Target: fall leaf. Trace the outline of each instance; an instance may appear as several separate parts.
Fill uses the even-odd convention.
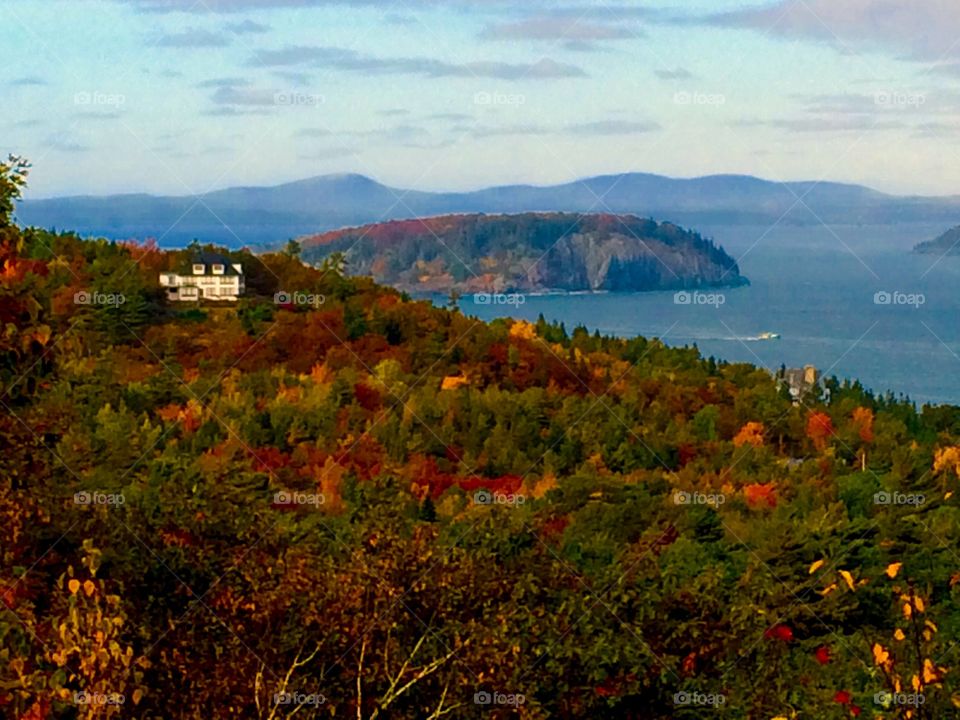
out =
[[[884,665],[889,660],[890,656],[889,652],[878,643],[874,643],[872,650],[875,664],[879,666]]]
[[[822,560],[818,560],[811,564],[808,573],[811,574],[815,573],[818,569],[824,565],[825,560],[821,559]]]
[[[832,660],[830,650],[827,646],[819,646],[814,653],[815,660],[821,665],[829,664]]]
[[[902,566],[901,561],[896,563],[892,563],[888,565],[885,571],[886,575],[891,579],[895,578],[898,574]]]
[[[851,591],[855,591],[855,583],[852,574],[848,571],[844,570],[840,570],[839,573],[850,589]]]
[[[942,679],[942,674],[940,671],[929,658],[924,660],[923,667],[923,683],[939,683]]]
[[[792,629],[788,626],[783,624],[778,624],[766,630],[764,636],[768,639],[776,639],[788,643],[793,640],[794,636]]]
[[[75,579],[71,579],[68,583],[68,588],[71,594],[76,594],[80,588],[80,584],[79,580]]]

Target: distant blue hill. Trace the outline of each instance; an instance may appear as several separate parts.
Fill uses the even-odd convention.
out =
[[[22,224],[71,230],[116,239],[156,237],[165,246],[183,245],[194,237],[230,246],[270,246],[294,237],[385,220],[456,213],[511,213],[538,211],[631,213],[695,227],[706,225],[744,225],[780,223],[794,225],[941,222],[954,226],[960,219],[960,197],[901,197],[884,194],[862,186],[824,182],[773,182],[749,176],[721,175],[681,180],[642,172],[588,178],[555,186],[512,185],[457,193],[421,192],[389,187],[358,174],[326,175],[269,187],[236,187],[197,196],[157,196],[134,194],[97,197],[81,196],[26,201],[19,206],[18,219]]]

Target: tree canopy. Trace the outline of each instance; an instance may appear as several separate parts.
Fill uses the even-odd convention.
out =
[[[702,358],[694,348],[670,348],[654,338],[615,339],[545,321],[478,320],[342,273],[342,257],[321,269],[305,266],[292,251],[262,254],[218,248],[246,271],[248,293],[238,305],[181,309],[163,302],[156,275],[183,262],[190,250],[162,251],[153,244],[113,243],[8,224],[26,167],[13,161],[0,173],[6,228],[0,239],[0,401],[0,707],[5,717],[268,718],[695,718],[944,718],[960,701],[956,637],[960,628],[960,504],[960,408],[915,406],[833,379],[828,392],[793,403],[764,369]],[[313,301],[277,303],[279,290]]]

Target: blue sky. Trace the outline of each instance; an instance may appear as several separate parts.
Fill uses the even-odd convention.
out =
[[[0,121],[1,151],[24,154],[34,162],[31,196],[133,192],[189,194],[235,185],[264,185],[334,172],[358,172],[397,187],[438,190],[523,182],[546,184],[597,174],[639,170],[684,177],[716,173],[747,173],[774,179],[826,179],[857,182],[896,193],[951,194],[960,179],[960,9],[953,0],[803,0],[680,2],[433,0],[4,0],[0,5],[0,40],[7,65],[0,83],[8,110]]]

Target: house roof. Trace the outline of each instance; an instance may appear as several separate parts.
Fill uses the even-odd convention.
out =
[[[819,373],[812,365],[801,369],[797,368],[787,368],[782,371],[782,380],[788,384],[791,388],[806,391],[814,387],[819,381]],[[813,382],[808,381],[808,367],[813,373]]]
[[[221,264],[225,267],[223,275],[230,276],[242,275],[233,266],[233,261],[228,257],[220,253],[208,252],[201,252],[192,256],[191,260],[177,268],[176,272],[181,275],[193,275],[193,264],[204,264],[204,275],[213,275],[212,266],[216,264]]]

